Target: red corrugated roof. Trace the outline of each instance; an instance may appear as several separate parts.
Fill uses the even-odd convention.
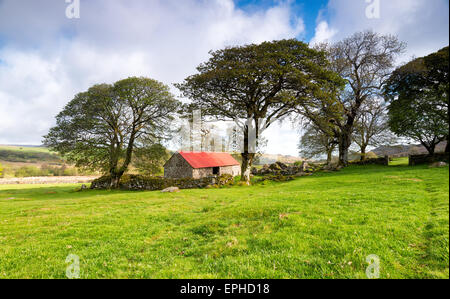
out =
[[[218,167],[225,166],[240,165],[231,155],[227,153],[209,152],[178,152],[193,168],[197,168]]]

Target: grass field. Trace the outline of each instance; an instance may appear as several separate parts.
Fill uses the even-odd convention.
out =
[[[59,156],[55,153],[44,147],[22,146],[0,145],[0,168],[4,170],[0,174],[0,178],[28,177],[51,176],[74,176],[84,174],[89,175],[94,173],[76,169],[73,165],[69,165]]]
[[[283,183],[270,183],[247,187],[200,190],[184,190],[179,193],[107,191],[90,191],[76,192],[78,185],[50,186],[0,186],[0,278],[65,278],[66,265],[65,260],[70,253],[80,256],[81,278],[366,278],[367,256],[373,254],[380,258],[380,278],[449,278],[449,168],[407,167],[398,162],[396,166],[353,166],[336,173],[321,173]]]
[[[37,153],[50,153],[49,149],[44,147],[30,146],[22,146],[4,145],[0,145],[0,150],[5,150],[17,152]]]

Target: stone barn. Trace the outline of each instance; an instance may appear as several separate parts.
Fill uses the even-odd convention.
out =
[[[240,165],[229,153],[205,152],[177,152],[164,164],[164,177],[169,178],[192,178],[196,179],[225,174],[229,174],[233,176],[238,176],[241,172]]]

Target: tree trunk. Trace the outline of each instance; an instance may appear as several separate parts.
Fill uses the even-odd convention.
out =
[[[446,141],[447,143],[445,149],[445,153],[449,153],[450,151],[450,147],[449,136],[447,136]]]
[[[114,155],[111,159],[110,174],[111,178],[110,189],[119,189],[120,180],[123,175],[127,170],[132,158],[134,146],[135,134],[136,132],[133,126],[133,132],[131,135],[130,140],[128,144],[126,153],[125,160],[119,169],[119,154],[120,146]]]
[[[110,185],[110,189],[117,189],[119,186],[120,177],[118,174],[118,166],[119,154],[119,150],[113,146],[112,147],[110,154],[110,159],[109,172],[111,180]]]
[[[118,189],[119,187],[120,180],[124,172],[115,170],[112,170],[110,173],[111,180],[110,184],[110,188],[113,189]]]
[[[422,144],[427,150],[430,156],[433,156],[435,152],[435,150],[436,144],[434,142],[430,144],[423,142],[422,143]]]
[[[344,166],[348,166],[348,154],[349,148],[351,144],[350,137],[351,139],[351,135],[343,132],[339,139],[339,165]]]
[[[430,155],[433,156],[435,152],[435,144],[431,144],[433,145],[430,145],[429,152]]]
[[[249,186],[250,182],[250,177],[251,169],[253,161],[255,154],[253,153],[242,153],[241,156],[242,156],[241,173],[241,181],[246,182]]]
[[[328,149],[327,152],[327,165],[330,165],[332,161],[332,155],[333,149]]]
[[[366,146],[363,146],[359,149],[361,149],[361,155],[360,160],[362,161],[366,160]]]
[[[255,156],[257,144],[259,134],[258,121],[256,117],[255,120],[256,140],[250,140],[249,132],[251,124],[247,124],[244,128],[244,144],[243,153],[241,153],[242,158],[241,171],[241,181],[247,183],[245,184],[250,185],[250,177],[252,164]],[[252,142],[252,144],[249,143]]]

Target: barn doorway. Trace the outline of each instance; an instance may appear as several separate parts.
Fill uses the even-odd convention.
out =
[[[213,167],[213,175],[219,175],[220,171],[220,167]]]

